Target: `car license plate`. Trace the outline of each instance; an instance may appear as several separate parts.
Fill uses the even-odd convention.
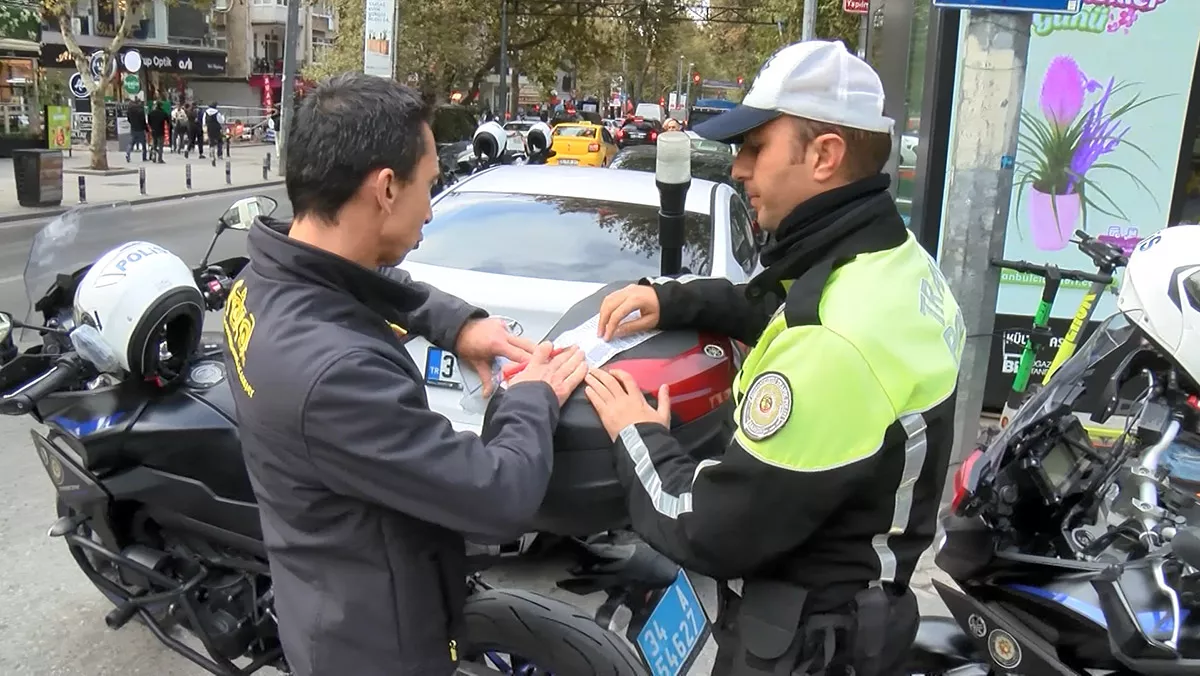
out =
[[[686,673],[711,632],[711,624],[692,584],[684,571],[680,570],[675,580],[666,590],[639,633],[636,642],[653,676],[677,676]]]
[[[559,162],[560,165],[578,165],[579,161],[576,159],[560,159]]]
[[[430,386],[452,389],[462,389],[462,384],[458,374],[459,365],[457,357],[453,354],[435,346],[430,346],[427,350],[427,357],[425,369],[425,383]]]

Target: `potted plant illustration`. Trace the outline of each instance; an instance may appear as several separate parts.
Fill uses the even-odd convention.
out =
[[[1128,216],[1095,180],[1095,173],[1104,170],[1119,172],[1147,193],[1154,201],[1154,195],[1140,178],[1121,166],[1100,160],[1120,147],[1130,148],[1158,166],[1146,152],[1125,137],[1132,127],[1121,120],[1130,111],[1169,95],[1144,98],[1134,93],[1120,106],[1113,99],[1135,85],[1109,79],[1106,86],[1087,77],[1071,57],[1063,55],[1054,58],[1047,69],[1040,92],[1038,111],[1022,110],[1014,186],[1018,193],[1015,208],[1020,219],[1022,200],[1027,202],[1028,218],[1034,245],[1041,250],[1050,251],[1064,249],[1076,229],[1087,229],[1088,210],[1094,210],[1128,223]],[[1094,99],[1085,110],[1089,98]]]

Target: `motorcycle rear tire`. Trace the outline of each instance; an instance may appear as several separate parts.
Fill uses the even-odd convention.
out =
[[[464,660],[468,655],[478,661],[482,652],[489,651],[519,655],[546,672],[576,676],[646,676],[648,672],[632,649],[617,635],[599,626],[592,617],[572,605],[529,591],[496,589],[481,592],[468,598],[465,608],[465,631]],[[465,664],[459,674],[475,673]]]

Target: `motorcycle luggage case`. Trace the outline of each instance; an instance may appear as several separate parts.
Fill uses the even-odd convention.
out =
[[[724,337],[689,330],[663,332],[613,358],[605,367],[623,369],[632,375],[653,405],[660,384],[669,384],[672,401],[672,436],[697,459],[719,456],[734,430],[731,386],[741,360],[741,346]],[[624,492],[617,479],[614,462],[614,444],[580,386],[564,405],[554,437],[555,458],[551,482],[534,524],[535,530],[566,536],[584,536],[630,525]],[[626,284],[612,284],[574,305],[546,335],[548,341],[596,316],[604,296]],[[484,436],[494,408],[503,398],[503,389],[492,398],[484,422]]]

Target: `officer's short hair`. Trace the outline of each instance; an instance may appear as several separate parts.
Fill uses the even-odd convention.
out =
[[[892,148],[891,134],[867,131],[793,116],[794,125],[802,152],[817,137],[826,134],[836,134],[844,140],[846,149],[841,168],[845,179],[851,182],[876,175],[882,172],[891,154]]]
[[[428,150],[423,129],[429,124],[431,110],[416,91],[389,79],[358,73],[346,73],[324,80],[299,106],[286,139],[286,187],[295,217],[314,216],[325,221],[334,221],[339,211],[354,195],[371,172],[390,167],[401,181],[411,180],[420,160]]]

